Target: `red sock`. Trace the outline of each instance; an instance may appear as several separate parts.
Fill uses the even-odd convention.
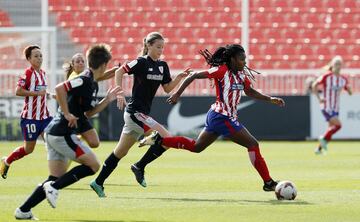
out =
[[[19,159],[20,159],[26,155],[27,155],[23,146],[16,148],[7,158],[5,162],[9,165],[14,161],[18,160]]]
[[[248,151],[249,157],[253,166],[254,166],[260,175],[262,177],[263,181],[267,181],[271,180],[267,166],[265,161],[261,155],[260,152],[259,147],[252,147],[248,149]]]
[[[336,133],[339,129],[340,131],[341,125],[335,125],[330,127],[329,127],[325,133],[323,137],[325,140],[330,141],[332,137],[332,135]]]
[[[185,137],[179,136],[175,136],[177,137],[167,137],[163,138],[162,143],[163,146],[175,148],[180,149],[184,149],[188,150],[192,152],[195,152],[195,140]]]

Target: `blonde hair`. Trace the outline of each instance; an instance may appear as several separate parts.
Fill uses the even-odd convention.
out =
[[[339,61],[342,63],[343,61],[342,57],[338,55],[334,57],[327,65],[323,67],[325,70],[332,71],[332,69],[335,63]]]
[[[148,49],[147,44],[148,44],[152,45],[155,41],[159,39],[160,40],[164,40],[163,36],[158,32],[152,32],[150,33],[144,38],[143,43],[142,56],[147,55],[148,51]]]

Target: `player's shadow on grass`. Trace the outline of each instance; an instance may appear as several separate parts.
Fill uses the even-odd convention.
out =
[[[212,199],[192,198],[150,198],[141,198],[121,197],[114,197],[116,198],[127,199],[125,198],[132,199],[141,199],[160,200],[169,201],[190,202],[206,202],[227,203],[232,203],[248,205],[250,203],[260,204],[279,205],[311,205],[313,204],[306,201],[297,200],[293,201],[289,201],[269,200],[252,200],[232,199]]]
[[[45,220],[48,221],[60,222],[67,221],[82,222],[151,222],[149,221],[132,220],[94,220],[96,219],[92,220],[76,220],[71,219],[67,220]]]
[[[115,187],[137,187],[141,185],[133,184],[107,184],[104,186]],[[63,189],[66,190],[81,191],[86,191],[91,190],[90,187],[86,187],[86,186],[83,188],[70,187]],[[156,184],[155,186],[157,186]]]

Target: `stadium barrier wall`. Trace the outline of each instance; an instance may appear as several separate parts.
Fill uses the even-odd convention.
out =
[[[286,106],[280,107],[261,101],[255,101],[244,96],[238,110],[239,119],[254,136],[259,139],[280,140],[304,140],[310,136],[310,105],[308,96],[285,96]],[[154,119],[168,128],[171,133],[185,135],[195,138],[203,127],[206,119],[206,114],[209,108],[214,101],[214,97],[182,97],[177,105],[170,105],[165,102],[168,97],[155,97],[150,115]],[[99,115],[100,131],[99,135],[101,139],[110,140],[118,140],[123,124],[123,112],[119,111],[114,102],[107,109]]]
[[[340,97],[340,107],[339,118],[342,123],[342,127],[340,131],[336,133],[333,137],[335,139],[359,139],[360,137],[360,94],[357,94],[350,96],[343,92]],[[319,135],[323,134],[327,127],[327,123],[321,112],[318,100],[315,96],[310,96],[311,130],[311,135],[310,133],[312,139],[318,138]]]

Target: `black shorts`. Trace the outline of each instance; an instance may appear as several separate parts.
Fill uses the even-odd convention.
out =
[[[94,128],[91,123],[89,119],[87,118],[79,118],[77,121],[77,125],[76,132],[77,134],[81,134],[85,132]]]

